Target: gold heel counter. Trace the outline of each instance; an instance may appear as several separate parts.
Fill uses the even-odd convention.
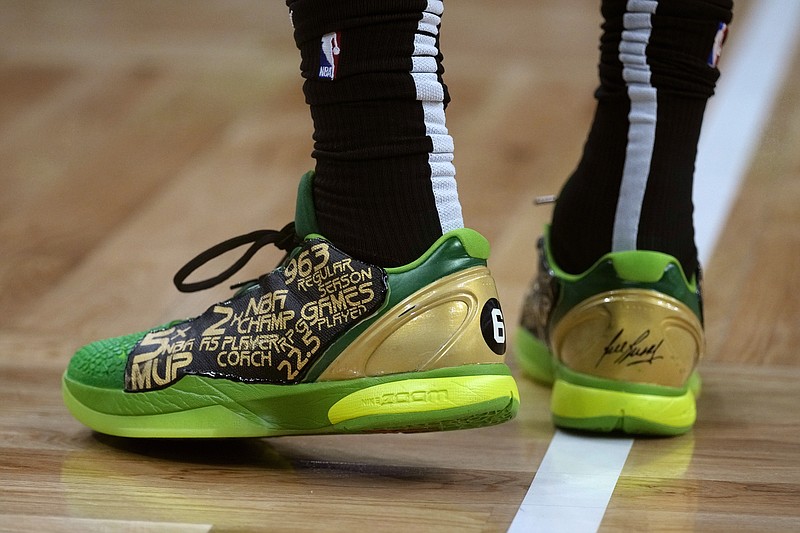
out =
[[[586,300],[569,311],[556,325],[551,336],[553,350],[561,363],[570,369],[583,374],[620,381],[684,388],[704,351],[704,339],[702,325],[694,313],[682,302],[656,291],[641,289],[622,289],[599,294]]]
[[[320,376],[319,381],[328,381],[406,372],[420,371],[471,364],[504,362],[504,355],[495,353],[487,344],[481,326],[481,314],[486,303],[497,298],[496,285],[487,267],[474,267],[443,278],[406,298],[381,317],[340,354]]]

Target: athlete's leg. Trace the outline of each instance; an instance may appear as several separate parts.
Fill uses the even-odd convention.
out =
[[[604,31],[601,41],[600,86],[596,92],[597,108],[581,161],[561,192],[554,212],[551,233],[551,245],[555,258],[567,272],[582,273],[606,252],[638,249],[662,251],[676,257],[689,275],[695,271],[697,262],[692,221],[692,185],[696,150],[706,102],[713,92],[719,73],[716,66],[718,44],[731,17],[732,2],[728,0],[605,0],[602,4]]]
[[[559,196],[548,235],[541,241],[539,273],[526,301],[515,349],[522,367],[536,379],[554,383],[551,407],[555,423],[566,427],[606,431],[617,429],[633,433],[675,434],[687,431],[694,422],[699,379],[694,371],[704,349],[702,304],[692,221],[692,183],[696,149],[706,101],[712,95],[718,75],[716,62],[732,9],[730,0],[606,0],[601,4],[604,18],[597,109],[581,161]]]
[[[296,43],[301,53],[304,90],[314,123],[316,171],[314,193],[319,230],[345,250],[383,266],[394,266],[413,261],[443,233],[463,226],[453,163],[453,142],[446,127],[444,110],[450,97],[442,78],[442,55],[439,50],[439,30],[444,4],[439,0],[377,0],[369,2],[345,1],[288,0]]]

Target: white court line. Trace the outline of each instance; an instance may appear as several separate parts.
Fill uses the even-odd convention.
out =
[[[723,53],[720,65],[722,73],[715,97],[710,100],[700,139],[696,164],[694,192],[696,238],[701,262],[708,262],[759,141],[798,44],[797,26],[800,21],[800,2],[796,0],[759,0],[751,4],[751,11],[741,27],[734,25],[730,31],[742,34]]]
[[[800,23],[800,0],[760,0],[751,4],[751,11],[742,25],[733,25],[732,32],[740,33],[724,52],[721,65],[722,77],[704,119],[695,174],[696,237],[701,261],[706,263],[710,257],[761,135],[798,43],[797,27]],[[577,436],[557,430],[528,491],[509,529],[511,533],[537,531],[594,532],[599,528],[612,493],[633,443],[632,439]]]
[[[535,531],[562,532],[596,531],[600,523],[633,443],[631,438],[596,437],[576,435],[557,430],[523,502],[509,529],[510,533]]]

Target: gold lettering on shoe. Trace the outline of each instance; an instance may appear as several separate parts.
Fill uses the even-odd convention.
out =
[[[386,273],[383,269],[354,259],[321,238],[304,242],[285,264],[260,280],[258,284],[238,294],[231,299],[213,306],[200,316],[177,325],[147,333],[129,354],[126,372],[126,390],[133,393],[168,387],[185,375],[197,375],[245,382],[286,384],[300,381],[316,359],[340,336],[355,323],[375,312],[382,306],[388,290]]]

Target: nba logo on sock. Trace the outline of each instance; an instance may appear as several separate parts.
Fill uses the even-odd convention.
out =
[[[320,53],[320,64],[318,78],[323,79],[334,80],[337,74],[340,49],[340,32],[332,32],[322,35]]]
[[[727,24],[720,22],[718,25],[718,29],[714,40],[712,50],[709,56],[708,63],[710,67],[716,67],[719,61],[722,52],[722,48],[727,37],[728,29]]]

